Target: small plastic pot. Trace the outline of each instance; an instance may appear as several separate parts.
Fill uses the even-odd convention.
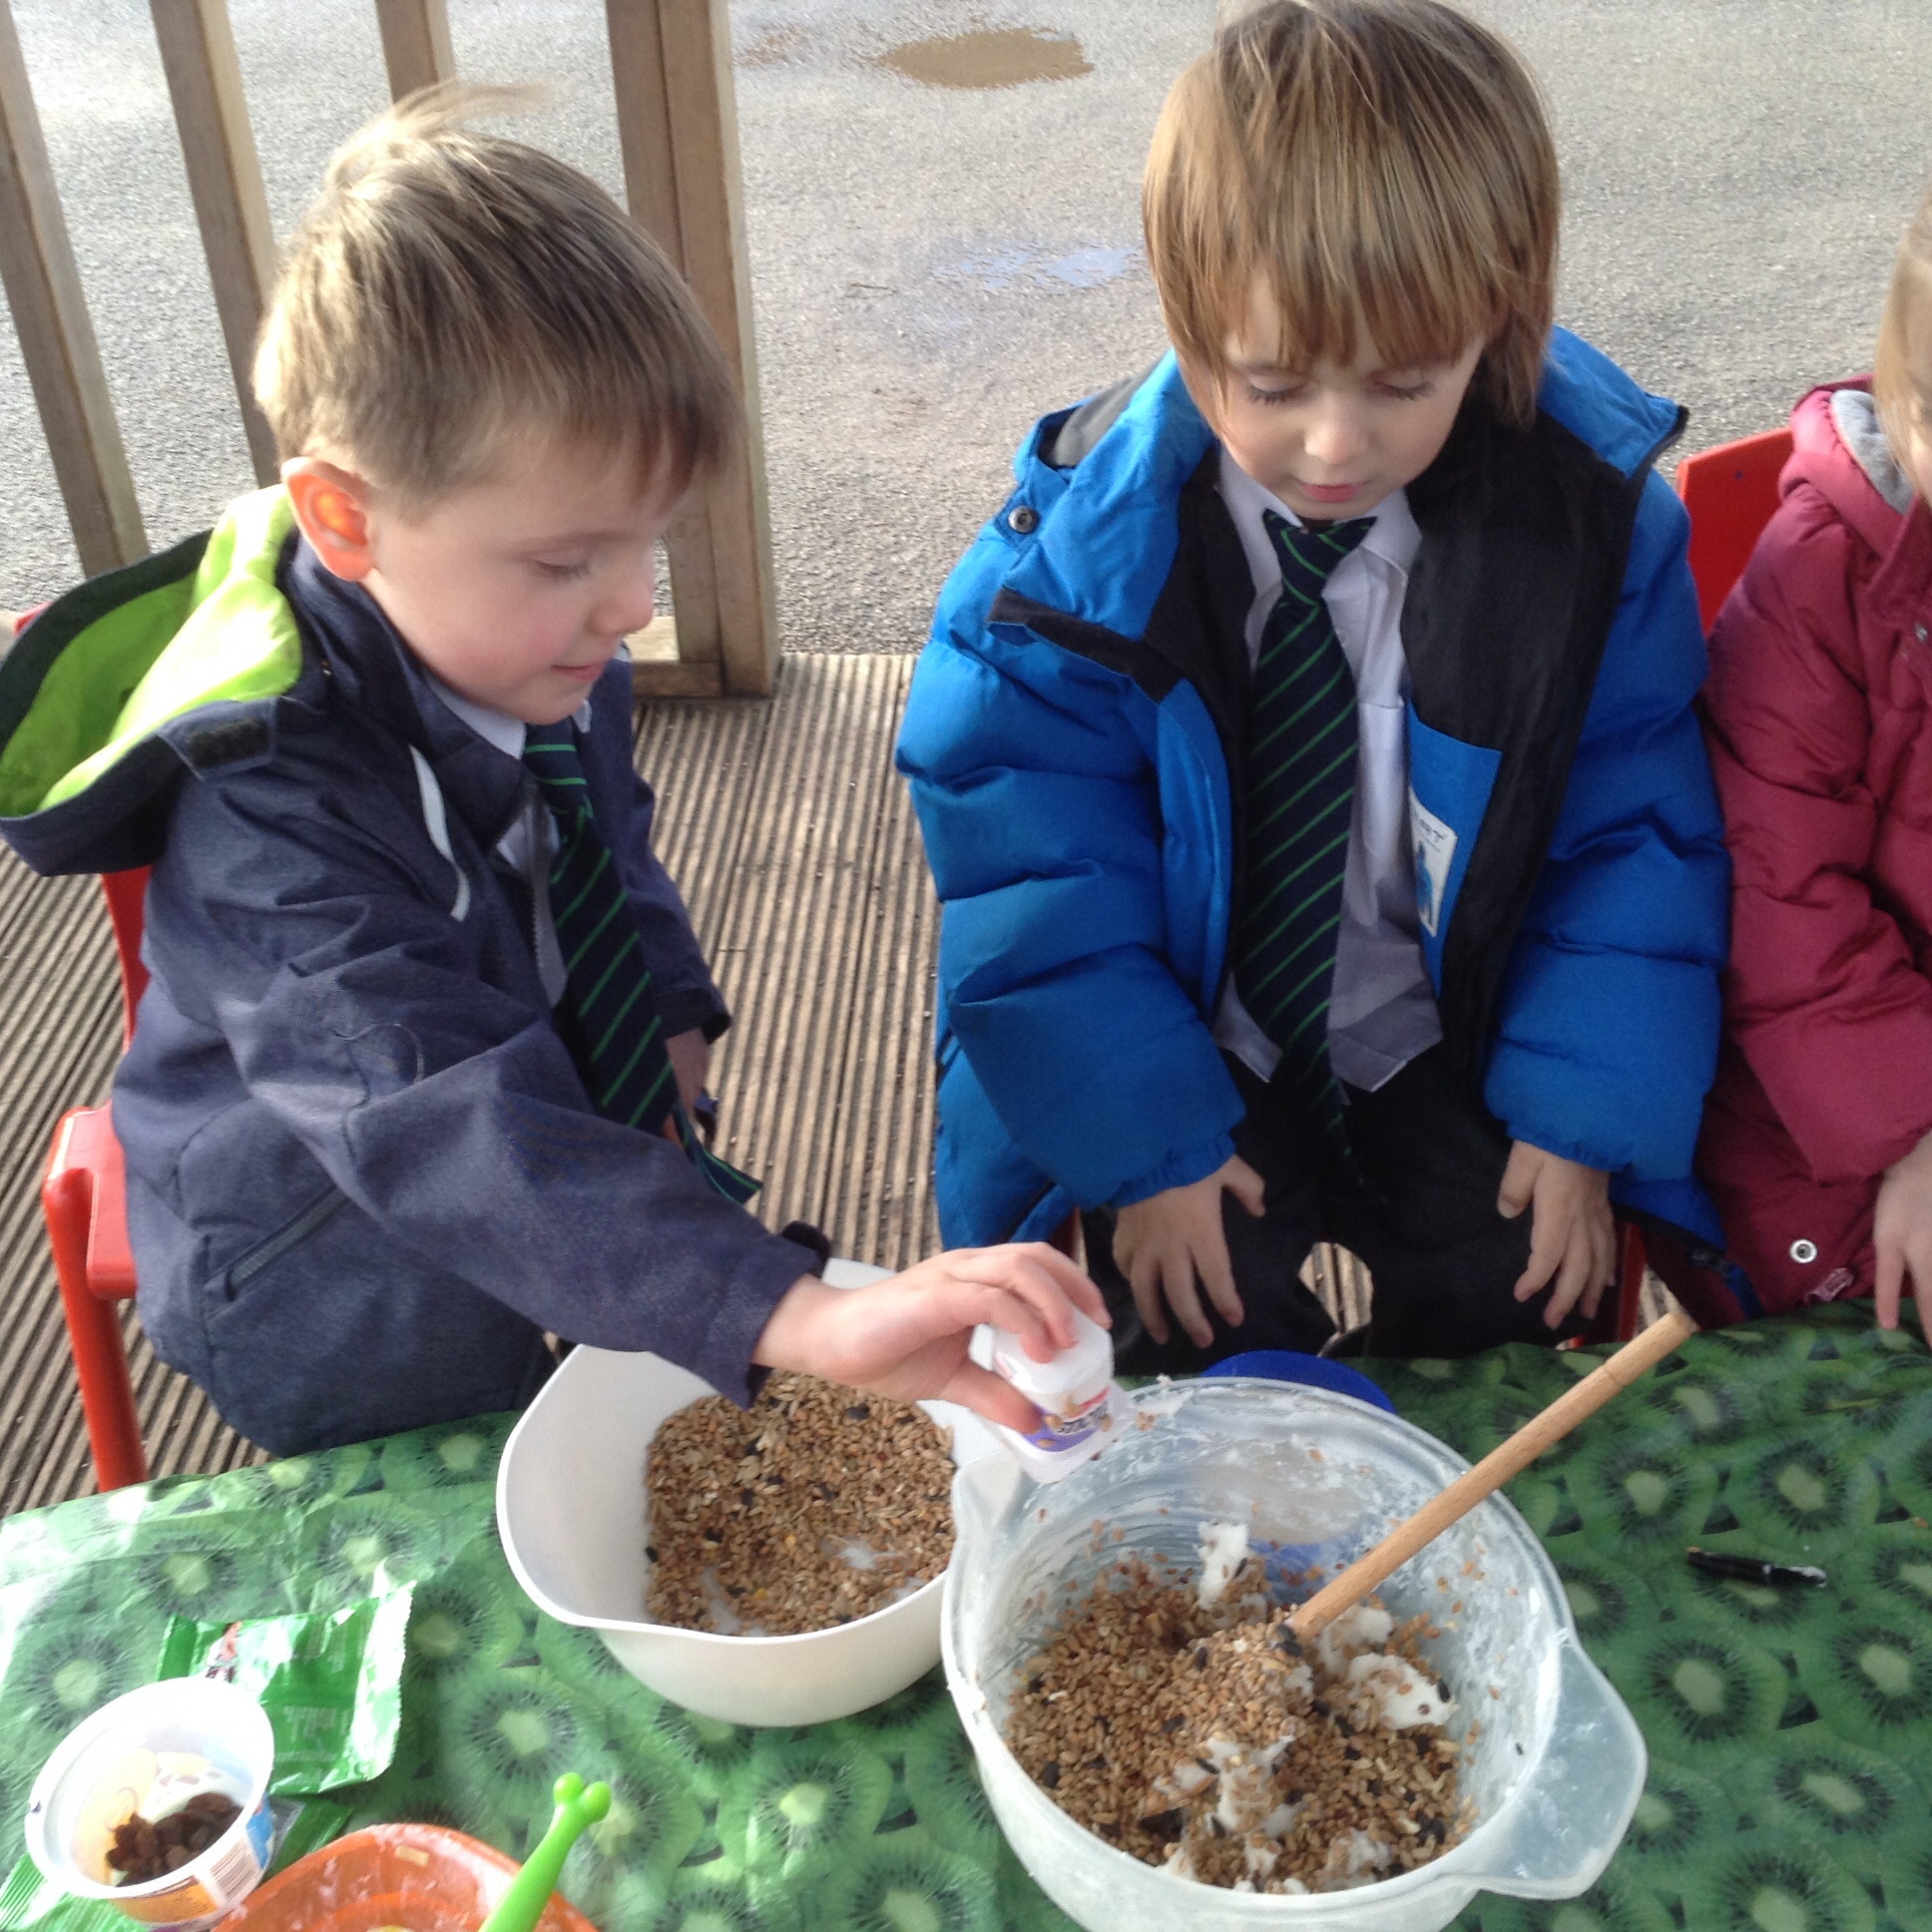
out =
[[[268,1861],[272,1827],[266,1796],[274,1749],[271,1724],[258,1702],[231,1685],[202,1677],[154,1683],[111,1701],[75,1728],[53,1752],[32,1789],[25,1821],[26,1847],[43,1874],[78,1898],[109,1901],[133,1920],[167,1932],[205,1932],[255,1888]],[[176,1871],[141,1883],[112,1884],[103,1854],[111,1824],[133,1813],[146,1795],[156,1756],[173,1753],[205,1757],[216,1767],[221,1791],[242,1807],[239,1818],[213,1845]]]

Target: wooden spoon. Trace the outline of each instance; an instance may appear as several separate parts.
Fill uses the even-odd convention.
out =
[[[1695,1323],[1679,1310],[1662,1317],[1530,1421],[1296,1609],[1287,1621],[1296,1638],[1306,1644],[1454,1523],[1618,1393],[1667,1356],[1697,1329]]]

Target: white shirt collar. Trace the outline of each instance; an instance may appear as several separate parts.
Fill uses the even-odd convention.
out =
[[[462,697],[425,668],[424,674],[433,690],[452,713],[491,745],[510,756],[522,760],[528,728],[522,721]],[[591,702],[588,698],[573,716],[573,722],[579,731],[587,731],[590,725]]]
[[[1263,511],[1272,511],[1298,527],[1302,521],[1286,504],[1243,471],[1223,445],[1220,454],[1218,487],[1246,550],[1257,585],[1280,580],[1280,567],[1262,522]],[[1367,513],[1372,526],[1357,550],[1374,557],[1405,578],[1420,546],[1420,532],[1407,505],[1406,492],[1398,489]]]

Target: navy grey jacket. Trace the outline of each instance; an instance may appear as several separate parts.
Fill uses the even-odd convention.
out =
[[[816,1262],[714,1193],[675,1146],[599,1118],[554,1024],[535,961],[531,891],[494,853],[527,794],[523,764],[485,742],[442,703],[367,594],[330,576],[291,532],[280,491],[240,502],[219,531],[75,591],[35,620],[0,671],[0,831],[37,870],[77,872],[153,862],[144,950],[153,976],[114,1092],[143,1321],[161,1357],[196,1379],[244,1435],[284,1455],[528,1401],[551,1367],[544,1331],[608,1348],[656,1350],[744,1400],[751,1348],[776,1299]],[[728,1024],[676,888],[650,848],[654,796],[632,768],[628,669],[620,663],[595,688],[586,764],[596,815],[618,855],[668,1033]]]

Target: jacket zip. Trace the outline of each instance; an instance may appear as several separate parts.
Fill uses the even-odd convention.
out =
[[[1569,781],[1567,762],[1564,781],[1546,802],[1546,817],[1537,843],[1543,856],[1523,887],[1477,971],[1471,970],[1471,982],[1478,994],[1470,1004],[1471,1019],[1459,1043],[1479,1098],[1501,981],[1538,884]],[[1627,573],[1643,492],[1660,456],[1683,436],[1690,412],[1680,404],[1674,421],[1624,477],[1622,542],[1614,572],[1619,596]],[[1571,754],[1580,740],[1603,662],[1600,650],[1587,694],[1575,717]],[[1445,987],[1451,936],[1463,903],[1461,899],[1442,930]],[[1617,616],[1614,602],[1604,627],[1602,645],[1606,647]],[[1457,1046],[1445,1015],[1444,1040]]]
[[[332,1185],[278,1232],[228,1272],[226,1284],[227,1299],[233,1300],[246,1283],[320,1230],[349,1205],[348,1197]]]

